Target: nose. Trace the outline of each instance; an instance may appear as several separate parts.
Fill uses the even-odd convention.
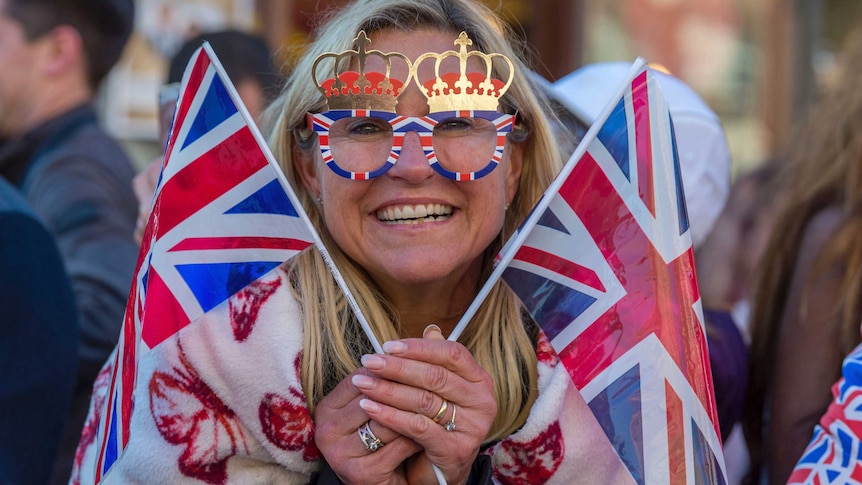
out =
[[[422,139],[416,132],[410,131],[405,134],[403,138],[402,147],[399,155],[397,161],[391,169],[386,172],[386,175],[397,178],[403,179],[412,183],[420,182],[434,175],[434,171],[431,167],[425,154],[422,147]]]

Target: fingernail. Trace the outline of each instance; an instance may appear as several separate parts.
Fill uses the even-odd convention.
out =
[[[399,354],[404,352],[407,350],[407,346],[404,342],[400,341],[389,341],[384,343],[383,343],[382,347],[385,352],[389,354]]]
[[[362,399],[358,402],[360,407],[367,412],[372,413],[379,413],[382,409],[379,404],[371,400],[367,399]]]
[[[357,374],[351,377],[352,382],[357,388],[366,389],[372,389],[375,383],[373,378],[361,374]]]
[[[442,335],[442,331],[438,325],[434,324],[429,324],[423,331],[423,339],[427,334],[432,331],[436,331]]]
[[[366,354],[361,357],[361,362],[363,366],[369,369],[376,370],[383,369],[385,365],[385,361],[380,356],[370,354]]]

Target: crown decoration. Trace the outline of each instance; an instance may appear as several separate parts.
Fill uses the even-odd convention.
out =
[[[383,53],[377,50],[365,50],[371,42],[364,31],[360,31],[354,41],[357,50],[347,50],[341,53],[327,52],[317,57],[312,66],[312,77],[320,92],[324,95],[329,109],[346,109],[359,110],[364,109],[390,111],[394,113],[398,98],[404,85],[409,81],[409,73],[407,80],[391,79],[392,60],[396,58],[402,59],[409,68],[411,64],[407,57],[399,53]],[[321,62],[328,59],[332,59],[332,75],[322,82],[318,81],[318,67]],[[381,58],[384,62],[386,72],[366,71],[366,61],[372,56]],[[339,71],[343,67],[350,67],[353,60],[358,61],[358,71]]]
[[[475,110],[498,111],[499,101],[511,85],[514,77],[514,65],[504,54],[466,50],[473,42],[464,31],[453,43],[459,46],[458,52],[451,50],[441,53],[430,52],[420,55],[413,63],[404,55],[397,52],[386,53],[376,50],[366,50],[371,42],[364,31],[360,31],[354,40],[355,50],[347,50],[340,53],[326,52],[317,57],[312,66],[312,78],[318,89],[325,97],[328,109],[371,110],[395,111],[398,97],[412,76],[427,101],[431,112],[459,110]],[[409,68],[407,79],[399,80],[391,77],[393,59],[401,59]],[[419,66],[428,59],[434,59],[434,77],[421,81],[418,74]],[[492,77],[494,59],[500,59],[506,64],[508,71],[505,81]],[[332,74],[322,82],[318,81],[319,65],[326,60],[332,60]],[[385,72],[366,71],[366,63],[372,56],[384,61]],[[485,72],[467,72],[467,63],[472,56],[483,60]],[[440,74],[442,62],[453,58],[458,59],[459,71]],[[358,71],[342,70],[351,66],[358,66]]]
[[[427,100],[431,112],[458,110],[477,110],[498,111],[499,101],[511,85],[514,77],[514,67],[509,58],[499,53],[486,54],[479,51],[467,51],[467,46],[471,46],[473,42],[464,31],[453,43],[459,46],[458,53],[452,50],[441,53],[427,53],[420,56],[413,62],[412,75]],[[435,77],[424,82],[419,79],[418,68],[426,59],[435,59]],[[494,59],[500,59],[505,62],[508,69],[507,77],[505,81],[492,77],[493,63]],[[440,68],[443,61],[456,56],[459,62],[459,72],[440,73]],[[470,57],[477,57],[484,61],[485,72],[467,72],[467,62]]]

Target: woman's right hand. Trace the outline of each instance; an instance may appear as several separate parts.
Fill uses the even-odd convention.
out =
[[[318,448],[332,469],[342,482],[349,484],[407,484],[404,461],[421,450],[417,443],[371,420],[358,404],[364,396],[351,382],[354,375],[370,375],[366,369],[360,368],[340,382],[316,407],[315,416],[315,441]],[[375,451],[368,450],[357,432],[366,422],[369,426],[371,431],[384,444]]]

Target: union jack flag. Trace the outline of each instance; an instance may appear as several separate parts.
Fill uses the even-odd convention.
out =
[[[163,165],[138,259],[135,277],[127,304],[121,338],[115,351],[112,375],[97,437],[96,483],[100,482],[129,444],[137,363],[143,355],[248,285],[317,241],[317,236],[237,93],[209,45],[205,43],[191,58],[185,73]]]
[[[727,482],[688,223],[671,119],[664,99],[651,73],[639,58],[624,88],[600,117],[511,243],[501,251],[497,269],[543,330],[637,484]]]
[[[787,483],[813,485],[862,483],[862,414],[862,344],[845,358],[842,368],[842,377],[833,387],[834,398],[819,425],[815,427],[813,437],[791,475]]]

